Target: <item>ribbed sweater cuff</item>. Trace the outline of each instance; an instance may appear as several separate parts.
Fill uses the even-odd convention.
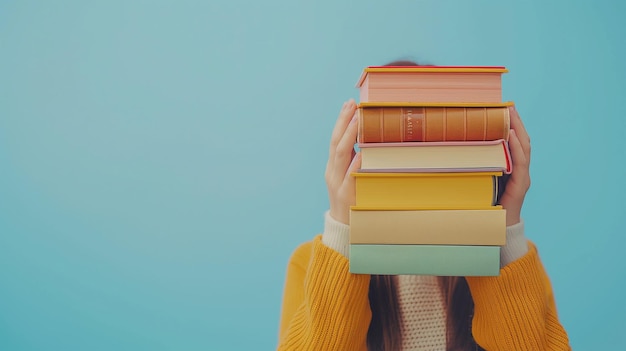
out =
[[[519,223],[506,227],[506,245],[503,246],[501,250],[501,268],[520,258],[528,252],[528,241],[524,233],[524,223],[521,219]]]
[[[325,218],[324,231],[322,235],[322,243],[338,252],[348,259],[349,256],[349,233],[350,229],[349,225],[340,222],[336,220],[330,215],[329,211],[325,211]]]

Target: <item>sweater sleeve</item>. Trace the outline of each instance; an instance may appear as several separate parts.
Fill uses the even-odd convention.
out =
[[[519,223],[506,227],[506,243],[501,250],[501,268],[518,259],[525,255],[528,251],[528,240],[524,233],[524,223],[522,219]]]
[[[336,220],[331,216],[329,211],[325,212],[324,231],[322,235],[322,243],[338,252],[348,259],[349,257],[349,246],[350,242],[349,238],[350,226]]]
[[[571,350],[567,334],[558,319],[556,307],[551,284],[539,257],[537,250],[533,243],[528,242],[528,251],[525,255],[503,267],[498,277],[466,277],[475,305],[472,327],[474,339],[483,348],[490,351],[504,350],[508,351],[523,350]]]
[[[279,335],[278,350],[366,350],[367,333],[371,318],[368,296],[370,276],[349,273],[349,262],[346,257],[322,243],[321,234],[310,242],[303,244],[294,251],[288,265],[285,283]]]

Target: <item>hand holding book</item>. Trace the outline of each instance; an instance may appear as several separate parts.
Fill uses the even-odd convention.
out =
[[[509,145],[513,165],[513,169],[504,191],[501,197],[500,203],[506,211],[506,225],[509,226],[520,222],[520,218],[521,210],[525,196],[530,186],[530,179],[529,168],[531,147],[530,146],[530,139],[521,119],[514,106],[509,108],[511,117],[511,129],[509,141]]]
[[[349,224],[350,212],[350,206],[355,204],[355,180],[351,173],[356,172],[360,166],[360,153],[355,152],[354,147],[357,137],[358,125],[355,113],[357,108],[355,101],[351,99],[344,104],[340,112],[331,137],[329,155],[325,173],[325,178],[327,185],[329,195],[330,207],[330,215],[336,220],[345,224]]]

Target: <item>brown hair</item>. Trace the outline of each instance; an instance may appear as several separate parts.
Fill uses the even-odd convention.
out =
[[[383,351],[398,350],[401,344],[402,336],[401,324],[397,296],[397,285],[395,276],[381,275],[371,275],[369,294],[370,307],[372,311],[372,320],[369,327],[367,338],[368,351]],[[468,284],[464,277],[438,277],[446,312],[446,328],[447,340],[446,347],[447,351],[476,350],[482,350],[473,339],[471,328],[474,306]],[[432,66],[430,65],[422,65],[409,60],[399,60],[388,63],[384,66]]]

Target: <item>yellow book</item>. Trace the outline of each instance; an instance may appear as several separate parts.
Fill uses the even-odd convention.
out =
[[[503,172],[462,172],[440,173],[370,173],[354,172],[356,187],[356,207],[362,209],[391,209],[395,210],[402,209],[480,209],[496,205],[498,192],[498,177],[502,176]]]

